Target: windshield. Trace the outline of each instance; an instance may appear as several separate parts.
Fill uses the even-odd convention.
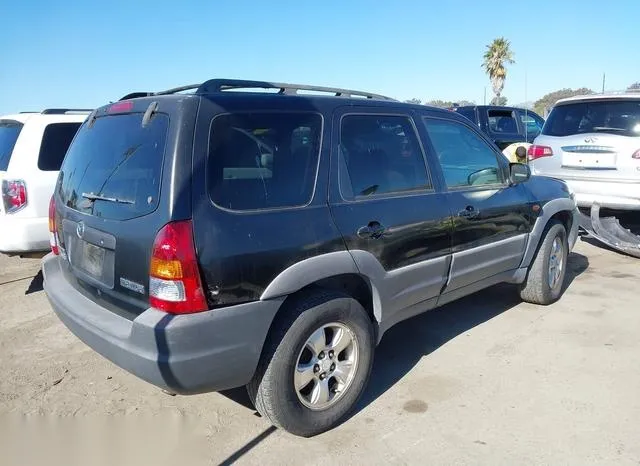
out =
[[[0,171],[7,171],[9,163],[16,141],[23,126],[22,123],[12,120],[0,120]]]
[[[156,114],[146,126],[142,125],[143,113],[108,116],[97,118],[91,127],[85,122],[70,147],[61,168],[58,189],[62,202],[69,207],[84,213],[111,219],[124,220],[138,217],[151,213],[157,208],[166,136],[169,119],[166,114]]]
[[[640,99],[632,100],[597,100],[559,105],[553,109],[544,126],[542,133],[549,136],[567,136],[576,134],[598,132],[631,136],[640,136]]]

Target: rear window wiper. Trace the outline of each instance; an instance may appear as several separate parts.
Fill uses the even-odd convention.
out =
[[[591,129],[594,131],[609,131],[626,132],[627,130],[623,128],[598,126]]]
[[[124,204],[135,204],[135,202],[130,200],[120,199],[112,197],[107,197],[90,193],[82,193],[82,197],[91,201],[95,201],[97,200],[110,202]]]

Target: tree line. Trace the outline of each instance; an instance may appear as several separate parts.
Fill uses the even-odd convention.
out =
[[[486,46],[482,65],[491,83],[494,96],[491,101],[491,105],[507,105],[507,99],[502,94],[507,76],[507,65],[515,64],[514,54],[507,39],[501,37],[496,39]],[[547,94],[533,103],[533,110],[537,113],[544,116],[547,112],[558,100],[578,95],[594,94],[595,92],[588,88],[573,89],[565,88]],[[465,100],[455,101],[446,101],[438,99],[425,101],[425,105],[447,108],[456,106],[475,105],[474,102]],[[636,82],[627,87],[628,91],[640,90],[640,82]],[[417,105],[422,103],[421,99],[413,98],[405,101]]]

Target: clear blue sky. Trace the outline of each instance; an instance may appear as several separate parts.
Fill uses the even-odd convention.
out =
[[[504,94],[514,104],[525,101],[525,70],[527,75],[526,100],[534,100],[551,91],[564,87],[601,89],[603,71],[607,74],[607,88],[621,89],[640,79],[640,26],[640,0],[578,1],[551,0],[487,2],[452,0],[448,2],[332,0],[317,2],[289,1],[172,1],[154,0],[65,1],[5,0],[0,4],[0,114],[58,106],[95,107],[132,91],[155,90],[221,77],[296,82],[356,88],[389,95],[401,99],[467,99],[482,103],[485,85],[490,100],[492,90],[480,65],[486,44],[500,35],[511,41],[517,63],[510,67]]]

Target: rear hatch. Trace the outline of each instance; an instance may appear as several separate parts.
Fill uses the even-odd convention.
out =
[[[620,99],[599,99],[562,103],[552,110],[540,136],[535,141],[536,145],[551,147],[553,155],[535,160],[534,164],[536,173],[572,179],[615,180],[640,180],[640,102],[640,98]]]
[[[54,196],[58,245],[68,279],[82,293],[113,311],[132,318],[149,307],[149,267],[151,251],[156,234],[167,222],[189,218],[191,208],[188,184],[190,177],[193,122],[185,117],[189,98],[181,101],[174,97],[164,97],[154,101],[143,99],[121,102],[98,110],[85,121],[69,149],[61,168]]]

